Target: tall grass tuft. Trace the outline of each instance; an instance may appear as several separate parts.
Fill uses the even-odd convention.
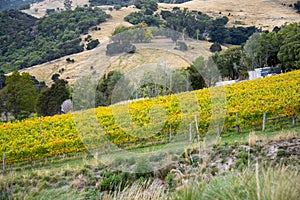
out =
[[[175,199],[197,199],[216,200],[214,199],[223,200],[238,200],[242,199],[257,200],[262,200],[266,199],[275,200],[295,200],[299,198],[300,190],[300,175],[298,170],[293,168],[284,167],[277,169],[272,168],[264,169],[259,169],[256,177],[256,170],[247,169],[239,174],[229,174],[223,177],[218,177],[216,178],[206,185],[198,187],[192,186],[187,187],[184,191],[177,192]]]
[[[126,188],[122,191],[116,191],[113,193],[108,194],[104,195],[101,199],[108,200],[120,200],[118,199],[127,200],[140,200],[167,199],[167,195],[165,186],[163,186],[159,181],[153,180],[155,181],[147,180],[142,183],[134,183],[133,185]]]

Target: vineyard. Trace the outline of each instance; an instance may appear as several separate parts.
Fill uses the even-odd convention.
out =
[[[188,135],[190,124],[197,125],[193,130],[194,134],[216,133],[218,127],[228,128],[238,126],[242,129],[251,126],[261,126],[263,114],[267,112],[267,117],[274,117],[285,116],[290,118],[298,117],[300,108],[300,70],[280,75],[251,81],[247,81],[223,87],[208,88],[201,90],[143,100],[121,105],[115,105],[108,107],[102,107],[72,114],[58,115],[52,117],[34,118],[26,120],[0,124],[0,156],[5,152],[7,161],[11,163],[26,160],[31,160],[68,153],[84,151],[96,148],[105,150],[110,145],[115,145],[119,147],[126,147],[132,144],[145,144],[150,141],[152,144],[165,142],[171,128],[173,135]],[[236,121],[236,113],[239,117],[238,125]]]

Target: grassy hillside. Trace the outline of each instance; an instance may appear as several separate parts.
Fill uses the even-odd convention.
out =
[[[86,33],[89,28],[105,21],[108,16],[100,9],[84,8],[77,8],[73,11],[69,10],[55,13],[41,19],[38,19],[18,11],[4,11],[0,13],[1,23],[0,21],[1,30],[0,35],[1,39],[0,50],[0,70],[8,72],[25,68],[38,64],[46,62],[68,55],[80,52],[84,50],[84,47],[81,43],[80,35]]]
[[[219,87],[174,95],[147,99],[122,105],[116,105],[108,107],[103,107],[73,114],[59,115],[53,117],[35,118],[24,121],[0,124],[0,136],[1,144],[0,154],[6,152],[8,161],[13,162],[44,157],[85,150],[85,148],[92,150],[96,148],[104,151],[109,143],[115,145],[112,149],[120,147],[136,147],[164,143],[169,140],[169,129],[171,124],[174,144],[180,140],[188,141],[189,135],[189,124],[194,122],[197,117],[199,134],[212,133],[216,134],[219,125],[225,129],[238,126],[240,129],[260,127],[263,117],[263,113],[267,112],[267,118],[286,116],[290,118],[299,116],[299,110],[300,70],[294,72],[252,81],[248,81],[228,86],[224,88]],[[236,124],[236,116],[237,112],[240,120]],[[195,128],[192,134],[196,134]]]
[[[197,10],[207,14],[213,17],[218,17],[227,16],[229,19],[229,26],[236,26],[243,25],[247,26],[254,25],[261,28],[271,30],[276,26],[280,26],[286,22],[289,23],[299,21],[299,15],[291,8],[287,6],[292,3],[292,0],[272,1],[266,1],[256,0],[251,2],[247,1],[236,1],[210,0],[208,1],[192,1],[181,4],[159,4],[159,10],[170,10],[175,6],[182,8],[186,7],[190,10]],[[26,70],[31,74],[38,78],[38,80],[47,82],[47,84],[51,84],[51,76],[57,72],[64,67],[65,71],[60,78],[68,78],[71,83],[75,82],[79,78],[90,74],[94,71],[100,75],[107,72],[107,70],[114,70],[116,69],[125,72],[140,64],[141,63],[126,62],[126,59],[133,60],[129,58],[113,58],[113,61],[105,57],[99,56],[100,49],[96,51],[87,51],[77,54],[72,55],[76,62],[74,63],[66,63],[66,57],[47,63],[42,64]],[[98,39],[101,43],[99,48],[107,43],[111,34],[116,26],[121,25],[129,26],[131,24],[124,22],[123,18],[132,12],[136,12],[138,9],[128,8],[123,8],[118,11],[105,11],[113,17],[101,25],[101,31],[89,31],[89,33],[94,39]],[[26,11],[25,12],[37,17],[43,17],[45,13],[46,9],[54,9],[63,7],[63,0],[56,0],[54,1],[44,1],[39,3],[33,4],[31,9]],[[206,50],[206,54],[210,55],[209,47],[212,44],[203,40],[198,43]],[[88,0],[73,0],[73,7],[82,6],[89,3]],[[181,61],[176,64],[172,65],[177,68],[184,67]],[[174,58],[172,54],[170,56],[172,61],[179,58],[176,54]],[[97,60],[101,59],[103,64],[101,66]],[[158,57],[160,54],[153,54],[153,57]],[[118,65],[119,62],[123,62],[121,66]],[[89,70],[92,65],[94,70]],[[283,7],[282,2],[287,5]],[[34,9],[38,9],[37,13]],[[105,51],[105,47],[103,47],[103,51]],[[226,47],[222,47],[222,49],[226,49]],[[151,57],[149,60],[153,60]]]

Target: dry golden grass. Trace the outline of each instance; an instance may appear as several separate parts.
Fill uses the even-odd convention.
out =
[[[196,10],[201,11],[213,17],[218,17],[227,16],[230,20],[228,25],[234,25],[236,21],[240,21],[247,25],[254,25],[257,27],[261,27],[264,29],[272,30],[276,26],[280,26],[287,22],[288,23],[300,21],[299,14],[297,14],[293,8],[288,7],[287,5],[297,1],[295,0],[253,0],[249,1],[241,0],[194,0],[181,4],[159,4],[161,9],[170,9],[176,6],[183,8],[185,7],[191,10]],[[288,4],[284,6],[280,3],[285,3]]]
[[[59,8],[60,9],[64,9],[64,0],[46,0],[32,4],[31,5],[30,9],[23,11],[24,12],[31,15],[36,17],[39,18],[43,17],[46,13],[46,10],[49,9],[55,9]],[[89,4],[89,0],[72,0],[72,8],[74,8],[77,6],[84,6],[85,4]],[[39,10],[36,10],[37,9]]]
[[[66,56],[56,60],[29,68],[24,70],[31,74],[41,81],[45,81],[48,85],[52,83],[51,78],[53,74],[57,73],[60,69],[64,68],[64,72],[60,77],[64,79],[68,79],[69,83],[73,83],[78,79],[83,76],[89,75],[93,73],[99,76],[111,70],[117,69],[124,72],[131,70],[142,64],[149,63],[158,63],[163,60],[169,66],[176,68],[184,67],[188,66],[192,59],[185,56],[189,55],[192,56],[201,55],[207,58],[210,54],[209,49],[211,43],[204,41],[197,42],[202,48],[201,53],[197,52],[192,49],[184,54],[182,52],[171,50],[165,51],[146,48],[142,50],[139,49],[137,54],[118,57],[107,57],[105,54],[105,48],[114,29],[117,25],[131,26],[122,19],[130,13],[138,10],[134,8],[123,8],[118,11],[105,11],[113,16],[100,26],[101,31],[90,31],[89,34],[95,39],[99,39],[101,46],[91,51],[85,51],[74,55]],[[213,17],[226,16],[230,13],[230,25],[233,25],[235,21],[240,21],[248,25],[253,25],[271,30],[275,26],[279,26],[287,22],[300,21],[299,15],[293,9],[281,4],[282,2],[289,4],[293,2],[292,0],[280,0],[272,1],[254,0],[250,1],[238,0],[233,1],[225,0],[195,0],[182,4],[159,4],[159,9],[170,9],[177,5],[182,8],[186,7],[192,10],[198,10],[204,12]],[[46,9],[50,8],[54,9],[59,8],[63,8],[63,0],[45,0],[45,1],[33,4],[29,10],[23,11],[37,17],[41,17],[45,15]],[[88,0],[73,0],[73,7],[82,6],[88,3]],[[73,58],[76,63],[67,63],[65,59],[69,57]],[[193,41],[187,45],[194,46]],[[37,7],[38,11],[34,12]],[[86,35],[81,37],[86,38]],[[223,49],[228,48],[223,46]]]
[[[294,138],[296,136],[296,132],[294,131],[284,131],[282,130],[281,132],[274,137],[274,141],[282,141],[288,139],[288,140]]]
[[[254,133],[256,132],[251,132],[249,135],[249,145],[252,146],[256,145],[257,140],[258,138],[256,134]]]

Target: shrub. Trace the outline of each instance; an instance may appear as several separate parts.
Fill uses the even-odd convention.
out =
[[[296,1],[298,2],[294,4],[294,8],[298,11],[296,12],[300,14],[300,1]]]
[[[178,42],[180,52],[181,51],[187,51],[188,49],[188,48],[185,42]]]
[[[74,63],[76,61],[73,59],[68,58],[65,60],[69,63]]]
[[[107,45],[107,49],[106,54],[110,56],[116,55],[124,52],[127,53],[135,53],[136,49],[137,48],[133,45],[129,43],[121,43],[123,44],[116,42],[112,43]]]
[[[214,53],[214,52],[218,52],[222,51],[221,45],[218,43],[213,43],[210,48],[210,51]]]
[[[115,10],[119,10],[123,7],[120,5],[115,5],[114,8]]]
[[[87,45],[87,48],[85,49],[90,50],[96,48],[100,43],[98,39],[90,41]]]
[[[144,177],[147,178],[152,176],[153,174],[153,170],[154,170],[152,165],[149,160],[143,157],[144,158],[141,158],[137,161],[134,171],[136,175],[136,178]]]
[[[166,179],[166,182],[170,188],[173,188],[175,186],[174,175],[175,174],[169,173],[168,172],[168,176],[167,174],[165,181]]]
[[[28,3],[24,3],[20,5],[18,9],[21,10],[25,10],[30,9],[30,4]]]

